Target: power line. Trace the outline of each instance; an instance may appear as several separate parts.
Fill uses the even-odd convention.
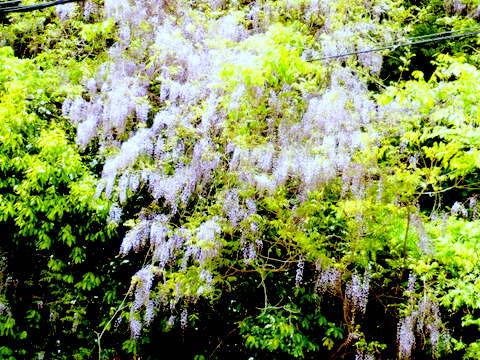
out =
[[[452,39],[471,36],[480,34],[480,30],[476,31],[468,32],[462,32],[466,30],[473,29],[473,28],[466,29],[446,32],[438,33],[416,37],[414,37],[411,39],[429,37],[433,36],[437,36],[432,38],[414,41],[403,43],[397,43],[376,48],[369,49],[360,51],[341,54],[312,59],[306,60],[308,62],[321,61],[346,57],[355,55],[359,55],[391,49],[395,49],[401,47],[411,46]],[[445,34],[452,34],[447,36],[438,36],[439,35],[443,35]]]
[[[386,46],[398,44],[402,44],[404,42],[409,42],[416,41],[419,39],[424,39],[429,38],[435,36],[452,34],[457,33],[464,33],[468,31],[480,30],[480,26],[473,26],[475,27],[463,28],[465,29],[447,31],[416,36],[400,38],[401,39],[394,40],[387,42],[386,42],[381,46]],[[310,51],[310,48],[294,46],[293,47],[304,50],[309,49]]]
[[[21,2],[21,0],[13,0],[15,1],[10,1],[0,2],[0,8],[16,6],[20,4]]]
[[[435,36],[439,36],[452,34],[457,33],[465,33],[468,31],[473,31],[480,30],[480,26],[473,26],[475,27],[463,28],[465,29],[447,31],[415,36],[409,37],[399,40],[396,41],[397,43],[401,41],[416,41],[414,40],[429,38]]]
[[[415,36],[398,39],[395,41],[387,42],[378,47],[382,47],[392,45],[400,45],[400,44],[413,42],[421,40],[433,39],[433,37],[440,37],[444,35],[447,35],[459,33],[466,34],[467,32],[471,32],[479,30],[480,32],[480,26],[473,26],[475,27],[463,28],[465,29],[447,31]]]
[[[39,4],[20,6],[15,6],[20,4],[21,1],[9,1],[0,3],[0,15],[2,14],[18,12],[28,12],[42,9],[63,4],[84,1],[82,0],[57,0]],[[9,7],[5,7],[8,3]]]

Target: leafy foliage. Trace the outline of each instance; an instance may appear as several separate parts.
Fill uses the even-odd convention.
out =
[[[92,324],[89,319],[108,317],[109,308],[118,302],[120,287],[110,277],[115,254],[104,244],[114,236],[114,227],[105,225],[109,207],[107,202],[94,198],[95,178],[72,143],[70,125],[60,118],[59,104],[69,90],[61,85],[63,78],[56,68],[42,69],[33,61],[14,58],[12,48],[5,47],[0,49],[0,116],[2,123],[0,134],[2,145],[0,152],[0,230],[3,235],[0,250],[2,257],[1,325],[0,332],[5,338],[2,348],[3,356],[29,358],[54,353],[63,358],[84,358],[91,355],[95,338],[91,328],[100,326],[98,319]],[[91,299],[98,299],[102,305],[92,303]],[[105,286],[110,288],[105,294],[101,289]]]
[[[1,358],[157,358],[158,347],[179,351],[179,358],[350,359],[476,358],[480,357],[477,243],[479,239],[479,130],[477,96],[480,79],[474,38],[394,51],[388,54],[374,53],[321,62],[308,59],[360,50],[404,37],[477,26],[477,2],[428,0],[417,3],[397,0],[351,1],[284,0],[280,1],[155,1],[105,0],[66,6],[3,19],[0,59],[0,233],[4,234],[0,246],[0,336],[6,339],[0,350]]]

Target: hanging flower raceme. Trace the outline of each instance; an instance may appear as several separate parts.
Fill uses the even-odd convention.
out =
[[[273,4],[259,1],[246,8],[236,2],[217,1],[203,2],[220,15],[213,17],[186,1],[105,1],[105,15],[117,21],[118,41],[108,50],[109,58],[94,77],[84,80],[87,96],[64,101],[63,112],[77,127],[77,143],[84,149],[95,139],[106,159],[98,192],[116,202],[110,212],[110,222],[127,220],[130,227],[120,247],[122,256],[150,248],[150,262],[134,276],[135,299],[131,316],[131,335],[138,336],[142,323],[149,323],[155,311],[162,306],[176,312],[199,296],[208,296],[215,286],[215,267],[225,248],[224,231],[228,232],[239,245],[232,247],[239,251],[244,266],[253,266],[265,248],[260,229],[258,205],[263,199],[292,184],[291,196],[297,202],[306,201],[310,193],[342,177],[350,184],[362,184],[362,167],[356,165],[355,154],[365,148],[370,140],[369,131],[377,110],[369,94],[365,80],[346,68],[335,66],[325,74],[320,72],[321,65],[305,63],[302,48],[305,44],[314,45],[315,39],[296,26],[273,24],[281,13],[291,8],[298,12],[301,19],[316,19],[321,15],[332,16],[329,6],[312,0],[309,6],[298,8],[295,2]],[[349,300],[358,313],[364,312],[368,290],[368,279],[361,280],[355,275],[347,292]],[[146,191],[152,200],[132,219],[126,219],[122,209],[140,191]],[[325,293],[335,291],[340,274],[333,268],[324,270],[318,285],[319,291]],[[295,282],[300,287],[309,260],[300,253]],[[312,84],[304,87],[303,80],[313,75],[317,78],[314,86],[322,91],[313,91]],[[166,273],[173,275],[162,283],[157,280]],[[366,66],[378,66],[378,62],[366,61]],[[187,316],[182,313],[181,322],[185,327]],[[376,31],[373,25],[365,31]]]

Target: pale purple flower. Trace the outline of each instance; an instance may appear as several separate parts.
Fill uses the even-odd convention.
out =
[[[243,221],[247,215],[247,213],[241,206],[239,200],[238,192],[235,188],[226,192],[225,199],[223,203],[223,209],[232,225],[237,226],[239,222]]]
[[[70,117],[69,116],[70,111],[71,107],[73,104],[73,100],[69,98],[66,98],[62,104],[62,116],[66,118]]]
[[[117,174],[110,174],[110,175],[103,177],[103,182],[100,182],[98,186],[97,187],[96,195],[97,199],[101,195],[102,191],[105,191],[105,195],[107,199],[110,198],[110,197],[113,192],[114,187],[115,183],[115,175]]]
[[[163,269],[169,262],[174,261],[175,257],[175,250],[177,249],[174,236],[168,240],[160,243],[155,246],[153,256],[152,254],[152,259],[154,262],[158,262],[159,269]]]
[[[374,355],[369,353],[357,350],[355,357],[355,360],[375,360]]]
[[[103,176],[107,177],[112,176],[116,176],[117,172],[131,165],[133,165],[140,155],[146,153],[150,153],[153,146],[150,139],[150,133],[145,129],[140,129],[127,141],[122,144],[120,151],[116,156],[107,160],[104,166],[103,172]]]
[[[118,132],[123,133],[125,130],[127,119],[134,109],[134,105],[133,100],[129,92],[128,80],[125,80],[125,84],[118,81],[114,88],[110,93],[106,104],[104,108],[103,115],[104,119],[108,122],[108,126],[117,130]],[[118,74],[119,77],[123,75]]]
[[[269,193],[273,193],[276,187],[276,186],[275,182],[273,178],[267,175],[263,174],[259,174],[254,177],[254,185],[260,190],[265,191]]]
[[[362,315],[365,313],[368,300],[370,277],[370,272],[366,269],[364,274],[363,279],[357,274],[353,274],[351,281],[347,285],[345,291],[345,297],[350,305],[353,312],[357,312]]]
[[[199,279],[204,284],[199,286],[197,292],[197,296],[198,296],[202,295],[211,291],[213,286],[214,280],[212,275],[211,272],[205,269],[200,270]]]
[[[430,219],[432,222],[436,222],[441,220],[442,219],[441,215],[437,212],[436,211],[432,211],[432,213],[430,215]]]
[[[120,252],[123,255],[125,255],[132,250],[137,251],[141,249],[145,245],[149,235],[150,231],[150,226],[147,220],[143,220],[130,230],[126,234],[123,240],[121,245]]]
[[[418,161],[418,157],[419,157],[418,153],[417,153],[409,157],[408,161],[411,168],[414,169],[417,167]]]
[[[133,314],[130,316],[130,320],[129,324],[131,333],[131,337],[135,339],[139,337],[141,332],[142,326],[142,325],[141,321],[136,318],[135,314]]]
[[[410,273],[408,279],[407,289],[406,290],[409,294],[413,294],[415,291],[416,276],[414,273]]]
[[[116,18],[120,20],[132,10],[129,3],[129,0],[105,0],[105,4],[104,5],[107,16],[110,16]]]
[[[468,210],[464,207],[462,203],[458,202],[455,202],[452,207],[451,210],[452,217],[453,216],[459,215],[465,218],[468,217]]]
[[[239,22],[239,18],[233,15],[227,15],[222,17],[217,21],[214,33],[217,36],[223,39],[232,41],[236,42],[240,40],[244,36],[246,32]],[[220,0],[216,0],[217,3]]]
[[[85,148],[96,135],[97,133],[97,127],[98,123],[96,118],[90,116],[87,120],[80,123],[77,128],[77,133],[76,142],[81,148]]]
[[[296,274],[295,279],[295,286],[298,287],[299,287],[303,279],[304,267],[305,264],[303,255],[301,256],[297,264]]]
[[[426,254],[431,254],[432,252],[432,242],[430,238],[426,232],[423,221],[420,217],[414,214],[410,216],[410,220],[411,224],[416,231],[418,236],[418,240],[417,244],[422,251]]]
[[[221,232],[221,227],[218,222],[221,219],[217,218],[212,218],[199,226],[196,236],[200,243],[210,243],[215,242],[215,239],[217,235]]]
[[[265,172],[270,171],[272,167],[274,154],[274,150],[272,145],[268,145],[270,146],[258,147],[253,150],[252,156],[255,160],[256,164],[259,168],[261,171]]]
[[[202,115],[201,123],[199,128],[203,134],[206,134],[215,127],[220,119],[217,112],[219,103],[219,98],[218,94],[211,94],[205,103],[205,108]]]
[[[93,1],[89,0],[85,2],[84,7],[84,11],[83,15],[85,18],[89,18],[91,15],[96,13],[97,12],[97,8],[95,3]]]
[[[180,325],[182,329],[185,329],[187,327],[188,323],[188,311],[189,310],[185,309],[181,312],[180,319]]]
[[[341,282],[341,274],[340,270],[334,267],[328,267],[321,270],[316,282],[316,289],[320,294],[324,294],[327,292],[331,292],[335,293],[339,290]]]
[[[161,246],[165,240],[169,231],[168,227],[162,222],[153,222],[150,228],[150,241],[153,245],[157,246]]]
[[[72,123],[77,124],[85,119],[85,110],[86,112],[87,103],[83,98],[79,97],[78,97],[73,100],[66,99],[67,105],[61,109],[66,111],[68,108],[68,113],[64,113],[64,116],[68,117],[72,122]]]
[[[128,192],[127,194],[128,189],[130,174],[128,173],[124,173],[120,178],[118,184],[118,190],[119,200],[120,204],[125,204],[125,203],[127,199]]]
[[[155,313],[155,309],[156,305],[154,301],[151,300],[147,302],[145,307],[144,322],[147,325],[151,324],[151,323],[153,320]]]
[[[75,3],[69,3],[65,4],[55,6],[55,11],[60,20],[64,21],[68,19],[73,16],[74,11],[76,10],[77,6]]]
[[[200,280],[204,281],[207,285],[212,285],[213,283],[213,278],[211,272],[205,269],[202,269],[199,276]]]
[[[137,310],[144,306],[148,303],[150,296],[151,289],[154,276],[153,270],[153,266],[148,265],[143,268],[135,273],[134,278],[136,278],[135,296],[133,304],[131,309]]]
[[[176,171],[173,176],[164,176],[152,175],[149,179],[150,188],[153,196],[156,199],[163,197],[167,203],[171,206],[171,213],[174,214],[177,210],[180,198],[179,194],[181,190],[190,190],[185,186],[193,180],[190,173],[187,168],[181,168]]]
[[[468,199],[469,203],[469,209],[473,209],[477,206],[478,202],[478,198],[475,196],[473,196]]]
[[[202,266],[209,261],[214,258],[218,255],[223,245],[220,239],[216,240],[218,235],[221,231],[221,228],[219,224],[220,218],[213,218],[201,224],[198,228],[196,236],[197,242],[198,251],[195,251],[196,259]]]
[[[399,352],[399,358],[403,360],[409,360],[415,347],[416,339],[416,334],[426,341],[427,337],[435,356],[439,355],[441,339],[448,342],[448,334],[445,330],[440,315],[440,311],[438,303],[425,296],[417,305],[417,309],[401,320],[398,325],[397,336],[397,341]]]
[[[257,254],[256,249],[254,244],[250,242],[243,241],[242,246],[243,258],[246,264],[250,264],[251,263],[257,258]]]
[[[362,65],[370,69],[373,74],[379,74],[381,70],[383,61],[383,57],[380,53],[376,52],[370,52],[372,53],[368,53],[359,55],[359,59]]]
[[[397,341],[399,352],[399,358],[403,360],[404,359],[406,360],[411,358],[412,352],[415,346],[415,336],[414,332],[416,319],[413,314],[406,317],[400,321],[398,326],[397,333]]]
[[[124,26],[120,27],[119,34],[120,39],[121,39],[126,42],[127,42],[130,40],[131,34],[130,27],[127,25],[122,25]]]
[[[453,5],[453,9],[455,13],[459,14],[463,12],[463,10],[468,6],[461,0],[452,0]]]
[[[142,103],[137,104],[135,109],[138,120],[144,123],[148,120],[148,116],[150,111],[150,106],[149,104],[145,102],[140,102]]]
[[[119,316],[115,319],[114,324],[114,329],[117,331],[120,326],[123,320],[122,316]]]
[[[91,96],[95,95],[97,92],[97,83],[95,78],[91,78],[86,82],[85,86]]]
[[[138,189],[140,185],[140,177],[135,173],[131,173],[129,177],[129,185],[128,185],[131,192],[136,192]]]
[[[115,204],[113,204],[110,208],[108,221],[112,223],[119,223],[121,219],[122,215],[122,208],[121,208]]]
[[[10,310],[8,306],[2,302],[0,300],[0,315],[10,314]]]
[[[170,328],[171,327],[173,326],[175,322],[175,318],[177,318],[173,315],[172,315],[168,318],[167,323],[167,324]]]

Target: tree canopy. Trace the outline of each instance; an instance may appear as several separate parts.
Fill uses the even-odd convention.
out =
[[[480,31],[480,3],[476,0],[198,0],[89,0],[28,12],[7,14],[0,19],[0,359],[160,359],[173,352],[180,359],[353,359],[357,360],[480,359],[480,199],[478,193],[480,181],[480,61],[477,35],[317,61],[312,60],[443,35]],[[22,1],[22,5],[34,5],[39,1]]]

